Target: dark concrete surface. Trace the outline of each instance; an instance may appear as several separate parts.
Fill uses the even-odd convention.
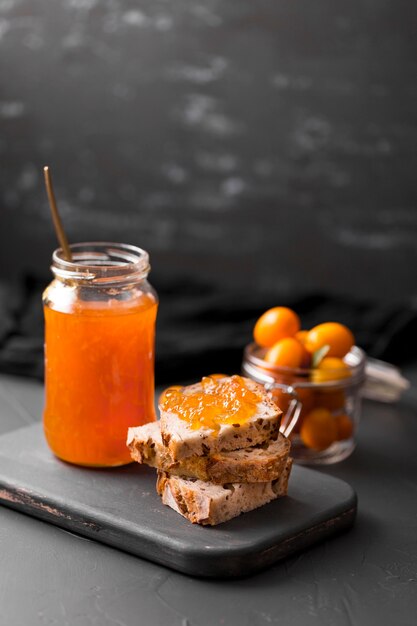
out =
[[[359,514],[355,527],[347,534],[330,540],[285,561],[260,574],[238,581],[206,581],[185,576],[77,536],[5,508],[0,509],[0,548],[2,564],[0,570],[0,623],[9,626],[41,625],[102,626],[221,626],[266,626],[270,624],[284,624],[288,626],[348,626],[352,625],[415,626],[417,610],[417,393],[414,385],[397,406],[365,402],[357,449],[349,460],[321,471],[347,480],[359,494]],[[0,432],[6,432],[40,419],[42,403],[42,387],[36,383],[2,376],[0,380]],[[407,375],[416,383],[417,371],[410,370]]]

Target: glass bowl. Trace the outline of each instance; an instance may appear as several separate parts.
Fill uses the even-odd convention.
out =
[[[356,446],[356,432],[361,412],[361,396],[360,391],[365,379],[366,354],[359,348],[354,346],[343,360],[347,367],[330,370],[306,369],[297,369],[275,366],[263,360],[266,350],[253,343],[246,346],[242,367],[243,375],[264,385],[283,412],[281,431],[284,435],[290,438],[292,443],[291,454],[295,461],[301,464],[329,464],[338,462],[348,457]]]

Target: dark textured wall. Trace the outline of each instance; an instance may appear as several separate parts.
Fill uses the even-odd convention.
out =
[[[417,153],[417,70],[416,3],[402,0],[282,0],[278,3],[265,0],[141,0],[0,0],[0,273],[47,275],[50,253],[55,244],[40,172],[46,162],[52,167],[62,215],[71,240],[106,239],[129,241],[146,247],[152,255],[155,283],[189,275],[201,282],[253,287],[283,293],[292,290],[316,290],[392,299],[417,293]]]

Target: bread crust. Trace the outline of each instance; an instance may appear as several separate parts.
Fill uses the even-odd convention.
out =
[[[169,450],[163,443],[161,435],[159,421],[139,427],[129,429],[127,444],[135,461],[147,464],[167,473],[187,478],[194,478],[219,484],[239,482],[240,483],[267,482],[277,479],[283,471],[290,451],[290,441],[279,433],[276,440],[272,440],[266,443],[261,447],[253,447],[231,451],[220,451],[208,456],[191,456],[175,461],[172,457]]]

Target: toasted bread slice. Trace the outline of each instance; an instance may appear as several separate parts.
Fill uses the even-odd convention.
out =
[[[188,478],[194,478],[219,484],[234,483],[268,482],[277,479],[285,468],[290,449],[290,441],[279,433],[277,440],[271,440],[259,446],[231,451],[221,451],[208,456],[193,456],[184,458],[178,461],[173,460],[168,449],[163,443],[161,435],[159,422],[153,422],[143,426],[129,429],[127,444],[135,461],[149,465],[167,473]]]
[[[169,506],[191,522],[206,525],[215,525],[229,520],[243,513],[257,508],[279,497],[287,494],[289,477],[292,465],[292,459],[288,458],[285,469],[278,480],[262,483],[231,483],[223,486],[196,480],[195,481],[169,475],[163,472],[158,472],[157,485],[157,491],[162,497],[163,503]]]
[[[243,378],[245,385],[250,389],[258,393],[260,398],[255,414],[246,422],[239,424],[222,424],[217,431],[202,427],[194,430],[191,426],[172,411],[165,411],[161,409],[161,432],[163,443],[168,449],[173,460],[178,461],[187,457],[212,455],[217,452],[251,447],[272,439],[277,438],[280,424],[281,411],[272,401],[262,386],[247,378]],[[202,389],[201,382],[184,388],[183,393],[192,393]]]

